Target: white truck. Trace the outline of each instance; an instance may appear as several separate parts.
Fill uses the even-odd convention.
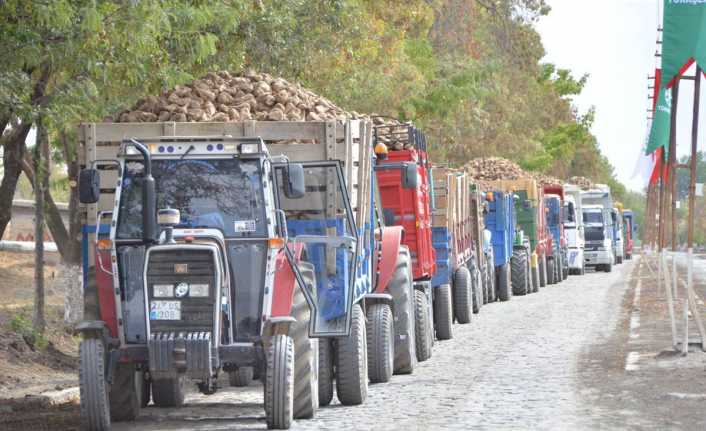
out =
[[[586,267],[594,267],[610,273],[615,262],[615,241],[613,241],[613,204],[610,189],[607,185],[597,185],[595,188],[581,193],[582,216],[585,229],[585,246],[584,259]]]
[[[571,184],[565,184],[564,189],[565,197],[563,217],[564,227],[568,248],[568,252],[567,261],[570,274],[577,275],[583,275],[585,271],[584,251],[585,245],[585,236],[581,202],[581,190],[579,186]]]
[[[611,216],[613,239],[615,262],[617,264],[622,264],[624,259],[625,253],[624,243],[623,236],[623,231],[622,214],[618,208],[611,208]]]

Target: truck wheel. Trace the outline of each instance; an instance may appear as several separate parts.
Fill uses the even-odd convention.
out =
[[[429,317],[429,311],[428,300],[426,294],[419,290],[415,290],[415,321],[416,349],[417,361],[422,362],[427,360],[431,357],[432,351],[432,341],[433,343],[432,326]]]
[[[394,328],[395,333],[394,350],[394,374],[412,374],[417,361],[415,344],[414,291],[412,282],[411,261],[408,246],[400,246],[395,269],[386,289],[393,298]]]
[[[469,271],[466,267],[461,267],[453,274],[453,304],[454,314],[458,322],[462,324],[471,323],[472,306],[471,275]]]
[[[367,311],[367,344],[368,376],[371,383],[384,383],[389,381],[393,373],[394,363],[394,332],[392,312],[388,304],[380,303],[375,303],[370,306]]]
[[[141,407],[142,399],[142,381],[144,380],[141,372],[137,372],[133,364],[125,364],[121,363],[117,365],[113,375],[113,380],[110,386],[109,400],[111,416],[111,420],[116,421],[133,421],[138,415]]]
[[[526,295],[528,292],[527,283],[528,285],[527,260],[527,256],[525,250],[515,250],[511,259],[511,277],[512,291],[513,295]]]
[[[542,287],[546,287],[547,283],[547,259],[546,255],[542,255],[541,259],[539,261],[539,286]]]
[[[448,284],[444,284],[435,288],[436,292],[436,297],[434,302],[435,310],[434,314],[436,335],[439,340],[448,340],[453,338],[453,317],[451,291],[451,286]]]
[[[491,259],[486,267],[486,281],[488,285],[489,298],[489,302],[495,302],[497,299],[496,281],[495,272],[495,268],[492,260]]]
[[[323,407],[329,405],[332,401],[334,390],[334,386],[333,382],[334,378],[334,366],[332,341],[327,338],[321,338],[319,341],[318,388],[319,394],[319,406]]]
[[[368,377],[367,362],[366,329],[365,316],[359,304],[355,304],[352,311],[351,334],[347,337],[338,338],[336,344],[336,390],[339,401],[344,405],[358,405],[363,403],[367,396]]]
[[[498,297],[500,301],[509,301],[511,296],[511,285],[510,276],[509,263],[505,263],[505,264],[497,268],[497,283]]]
[[[288,429],[293,419],[293,394],[294,372],[294,342],[288,335],[278,334],[273,337],[267,349],[267,366],[264,393],[264,402],[268,429]]]
[[[249,386],[252,382],[254,378],[254,371],[253,367],[238,367],[237,369],[229,373],[229,382],[230,386],[239,387],[245,387]]]
[[[80,370],[79,374],[80,392],[80,414],[82,423],[86,429],[95,430],[110,430],[111,422],[108,399],[108,391],[105,372],[106,358],[105,349],[102,340],[95,338],[89,338],[81,341],[80,346]]]
[[[186,379],[184,375],[179,375],[178,377],[153,380],[152,383],[152,397],[155,405],[159,407],[177,407],[183,405],[185,396],[185,387]]]
[[[612,271],[613,264],[611,263],[604,265],[604,271],[607,273],[613,272]]]
[[[479,314],[481,306],[484,304],[483,299],[483,288],[482,283],[478,275],[478,271],[474,268],[470,269],[471,274],[472,294],[473,298],[472,303],[472,308],[473,314]]]
[[[290,329],[289,334],[294,344],[294,368],[293,395],[294,399],[293,410],[293,418],[298,419],[309,419],[314,417],[316,410],[319,406],[318,375],[318,339],[311,339],[308,334],[310,318],[310,310],[302,289],[296,285],[291,313],[295,320]],[[299,267],[304,283],[311,286],[316,285],[314,267],[310,262],[299,262]]]
[[[553,258],[547,258],[547,285],[551,285],[555,284],[555,262]]]
[[[141,407],[143,408],[147,407],[150,401],[151,397],[151,382],[145,379],[144,372],[140,372],[141,376],[142,383],[141,390]]]

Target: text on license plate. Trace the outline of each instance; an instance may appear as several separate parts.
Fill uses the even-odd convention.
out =
[[[152,301],[150,304],[150,320],[181,320],[181,301]]]

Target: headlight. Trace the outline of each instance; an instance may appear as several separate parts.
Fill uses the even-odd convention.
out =
[[[259,143],[241,143],[240,146],[240,152],[243,154],[254,154],[259,152],[260,148]]]
[[[207,284],[191,284],[189,289],[190,293],[190,297],[208,297],[209,295],[209,285]]]
[[[174,297],[174,286],[171,284],[154,284],[153,287],[153,297]]]

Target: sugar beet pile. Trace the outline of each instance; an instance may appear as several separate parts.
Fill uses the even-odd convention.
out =
[[[137,102],[133,108],[121,112],[117,117],[117,122],[151,122],[164,121],[187,122],[234,122],[250,120],[267,121],[314,121],[370,118],[366,115],[342,109],[329,100],[301,86],[271,75],[248,70],[238,74],[232,74],[226,71],[208,73],[205,77],[163,92],[158,96],[149,96]],[[511,160],[495,157],[472,159],[464,168],[474,180],[480,183],[501,179],[533,178],[542,184],[562,184],[561,180],[540,174],[526,172]],[[394,135],[405,136],[406,125],[398,121],[373,115],[374,125],[396,125],[394,132],[380,138],[392,150],[408,149],[409,143],[396,139]],[[586,188],[590,180],[576,176],[579,185]]]

